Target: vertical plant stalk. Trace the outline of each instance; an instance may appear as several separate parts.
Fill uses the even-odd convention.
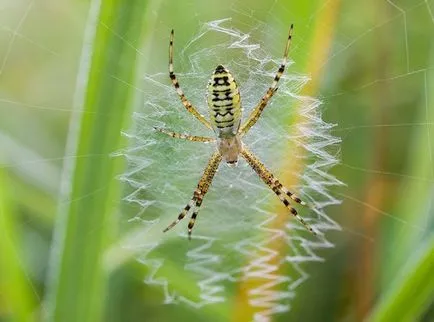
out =
[[[358,258],[357,273],[354,277],[356,314],[357,320],[364,320],[375,298],[375,260],[378,256],[375,244],[368,240],[361,239],[356,251]],[[382,205],[385,200],[390,200],[390,196],[394,195],[395,185],[383,176],[371,175],[367,181],[364,191],[359,192],[364,198],[365,202],[373,207],[365,208],[359,221],[363,229],[363,234],[377,239],[379,231],[380,215],[375,209],[384,209],[386,205]],[[374,44],[372,54],[376,56],[370,72],[374,79],[383,79],[394,72],[391,72],[390,59],[391,53],[389,40],[390,30],[383,27],[373,40]],[[372,148],[368,169],[387,169],[387,161],[392,156],[387,154],[390,141],[389,129],[380,127],[374,129]],[[389,102],[393,100],[391,91],[387,82],[381,82],[375,86],[372,94],[371,111],[371,119],[382,124],[389,124],[390,112],[387,108]],[[384,19],[390,19],[389,7],[384,3],[373,0],[371,4],[377,15]],[[350,263],[355,259],[351,256]],[[374,22],[379,17],[374,17]]]
[[[105,296],[106,276],[102,258],[116,224],[117,201],[120,195],[120,183],[114,178],[122,169],[122,160],[111,158],[110,154],[121,147],[121,130],[126,127],[126,123],[135,94],[136,73],[139,55],[136,44],[140,41],[145,20],[143,16],[146,10],[147,0],[133,0],[129,1],[115,0],[95,0],[91,3],[77,82],[74,108],[69,131],[66,156],[91,155],[96,157],[88,158],[65,158],[60,194],[58,211],[51,251],[50,266],[47,278],[47,289],[45,321],[80,322],[101,321]]]
[[[309,60],[305,62],[305,73],[311,76],[311,81],[302,89],[302,95],[311,97],[315,97],[319,89],[321,77],[324,71],[323,64],[326,59],[330,49],[340,6],[340,0],[332,0],[321,11],[317,19],[318,22],[313,32],[310,51]],[[258,309],[249,305],[249,292],[260,287],[260,286],[270,282],[269,280],[260,278],[250,279],[245,280],[239,285],[238,290],[235,308],[234,321],[251,321]],[[279,264],[284,256],[287,245],[282,239],[277,238],[268,244],[268,248],[278,254],[283,254],[272,257],[267,264],[271,266],[282,268]],[[277,218],[272,223],[270,229],[283,230],[288,220],[288,212],[286,212],[279,202],[274,212],[278,214]],[[283,169],[291,169],[293,173],[301,173],[306,165],[303,158],[286,158],[287,162],[282,164]],[[282,182],[287,186],[292,186],[297,185],[298,181],[297,177],[290,175],[282,176]],[[294,146],[290,148],[291,154],[302,156],[305,152],[301,146]],[[303,117],[296,113],[297,117],[292,121],[295,125],[303,121]],[[278,275],[284,275],[284,272],[275,271],[269,274]],[[277,283],[274,287],[277,293],[280,287]],[[297,38],[297,34],[294,30],[294,42]],[[300,106],[294,106],[294,108],[299,110]],[[297,137],[297,132],[293,134]],[[271,236],[265,236],[266,239]],[[273,291],[269,289],[266,291]]]
[[[386,231],[389,243],[385,245],[391,255],[385,263],[384,259],[381,271],[383,281],[377,288],[381,291],[379,299],[366,321],[417,321],[434,301],[434,280],[431,275],[434,270],[434,238],[431,227],[433,206],[432,199],[433,186],[432,181],[412,180],[405,184],[405,197],[398,201],[394,213],[398,218],[404,218],[409,222],[425,229],[425,232],[417,229],[408,229],[404,232],[400,229],[399,234],[395,231]],[[434,70],[429,70],[425,75],[423,84],[425,91],[425,99],[421,101],[419,110],[421,121],[428,122],[427,127],[419,127],[413,134],[408,170],[409,175],[422,178],[430,178],[433,166],[427,152],[434,148],[432,140],[426,141],[427,130],[430,125],[430,121],[434,120],[434,93],[429,90],[434,85]],[[431,67],[434,61],[433,57],[434,47],[431,47]],[[427,147],[427,143],[432,146]]]
[[[373,311],[367,321],[377,322],[396,321],[418,321],[422,312],[433,302],[434,292],[434,280],[431,275],[434,270],[434,236],[432,233],[430,239],[409,259],[409,264],[400,271],[393,284],[382,297]]]

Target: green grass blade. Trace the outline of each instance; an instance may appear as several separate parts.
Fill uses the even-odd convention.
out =
[[[384,254],[394,254],[381,265],[382,274],[381,287],[383,295],[371,314],[372,321],[392,321],[393,319],[401,321],[413,321],[418,319],[430,303],[434,303],[434,280],[431,275],[434,270],[434,237],[431,232],[432,200],[432,180],[414,180],[403,185],[401,194],[406,198],[397,198],[394,215],[414,225],[414,229],[403,230],[392,226],[387,227],[386,233],[384,238],[387,249]],[[427,127],[423,126],[415,130],[410,152],[411,159],[408,173],[416,178],[432,178],[432,162],[428,154],[434,147],[431,135],[432,127],[428,121],[434,119],[434,109],[429,107],[434,98],[433,92],[428,90],[434,81],[434,74],[431,70],[424,77],[424,86],[423,91],[426,99],[421,102],[420,122],[428,122]]]
[[[119,0],[100,1],[94,0],[91,5],[79,72],[77,80],[76,106],[71,123],[66,156],[93,156],[85,158],[67,158],[64,168],[59,209],[52,249],[47,291],[46,305],[47,311],[45,316],[47,321],[80,322],[101,320],[105,296],[106,277],[102,259],[102,255],[110,240],[110,234],[114,228],[117,200],[119,200],[120,185],[115,178],[123,163],[119,160],[111,158],[110,154],[120,148],[122,139],[120,134],[130,113],[129,107],[134,100],[138,52],[136,44],[140,41],[145,20],[143,16],[146,8],[146,0],[123,1]]]
[[[17,216],[13,209],[8,191],[11,186],[7,181],[7,174],[0,168],[0,267],[0,305],[1,309],[0,318],[7,317],[7,321],[33,321],[32,314],[35,307],[34,291],[29,278],[24,270],[22,257],[19,240],[20,238],[17,229]]]
[[[388,291],[380,301],[378,305],[372,314],[369,321],[416,321],[426,308],[433,300],[434,296],[434,278],[432,277],[434,270],[434,236],[414,255],[415,259],[409,258],[410,267],[404,267],[400,274],[397,276],[395,285],[391,286]]]

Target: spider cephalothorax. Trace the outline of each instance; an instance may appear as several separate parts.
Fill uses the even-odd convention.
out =
[[[311,232],[316,234],[309,224],[305,222],[291,205],[290,200],[305,206],[303,201],[282,185],[279,181],[242,142],[241,139],[257,121],[260,117],[268,102],[277,90],[277,85],[285,69],[292,35],[293,25],[291,25],[284,53],[283,61],[278,70],[272,84],[245,122],[241,126],[241,98],[237,83],[231,73],[222,65],[217,66],[208,84],[207,99],[210,116],[210,121],[200,114],[187,98],[181,89],[173,68],[173,45],[174,31],[171,31],[169,49],[169,76],[184,107],[208,128],[214,131],[216,137],[205,137],[182,134],[160,128],[155,129],[174,138],[179,138],[197,142],[217,142],[217,148],[211,157],[195,190],[192,198],[177,217],[164,231],[165,232],[173,227],[192,210],[192,214],[188,226],[188,235],[190,236],[204,197],[208,190],[221,161],[223,160],[230,166],[236,166],[238,159],[238,155],[242,156],[257,174],[269,187],[289,210],[291,214]]]
[[[243,144],[239,135],[237,134],[231,137],[219,139],[217,141],[217,147],[219,152],[227,164],[232,167],[237,165],[238,159],[238,155],[242,152]]]

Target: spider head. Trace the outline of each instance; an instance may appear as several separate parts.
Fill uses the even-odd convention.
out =
[[[242,143],[238,135],[233,136],[224,138],[220,138],[218,141],[218,149],[224,160],[230,168],[231,167],[235,167],[237,164],[238,160],[238,156],[241,151],[242,147]]]

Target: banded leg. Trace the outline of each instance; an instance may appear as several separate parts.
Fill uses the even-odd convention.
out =
[[[174,72],[173,61],[173,52],[174,52],[173,48],[174,32],[173,28],[170,35],[169,52],[169,76],[174,87],[182,103],[189,113],[190,112],[194,116],[203,124],[208,128],[212,130],[212,127],[208,120],[201,114],[197,110],[186,97],[180,86],[176,76]]]
[[[177,219],[171,223],[168,227],[162,231],[165,232],[172,228],[183,219],[193,207],[193,212],[190,220],[188,226],[188,235],[191,240],[191,233],[193,228],[205,194],[207,193],[217,170],[222,159],[222,157],[217,150],[211,157],[197,186],[195,190],[192,198],[179,215]]]
[[[261,100],[254,109],[249,117],[245,123],[241,126],[239,133],[244,136],[248,131],[257,121],[260,117],[263,111],[267,105],[269,100],[270,100],[277,90],[277,86],[280,79],[284,72],[287,63],[288,55],[292,37],[293,24],[291,24],[287,41],[286,46],[284,51],[283,60],[275,76],[272,84],[269,88],[265,94],[261,99]]]
[[[311,227],[297,212],[295,208],[293,208],[287,198],[288,197],[295,202],[305,206],[305,204],[303,201],[292,193],[279,182],[275,177],[259,160],[254,154],[247,149],[248,148],[243,147],[241,154],[243,157],[258,175],[273,191],[278,197],[281,201],[289,210],[294,217],[309,230],[312,234],[316,235],[316,233]]]
[[[215,142],[216,138],[198,136],[194,136],[186,134],[177,133],[163,128],[155,127],[154,128],[155,130],[159,132],[167,135],[173,138],[183,139],[196,142],[202,142],[206,143],[211,142]]]

